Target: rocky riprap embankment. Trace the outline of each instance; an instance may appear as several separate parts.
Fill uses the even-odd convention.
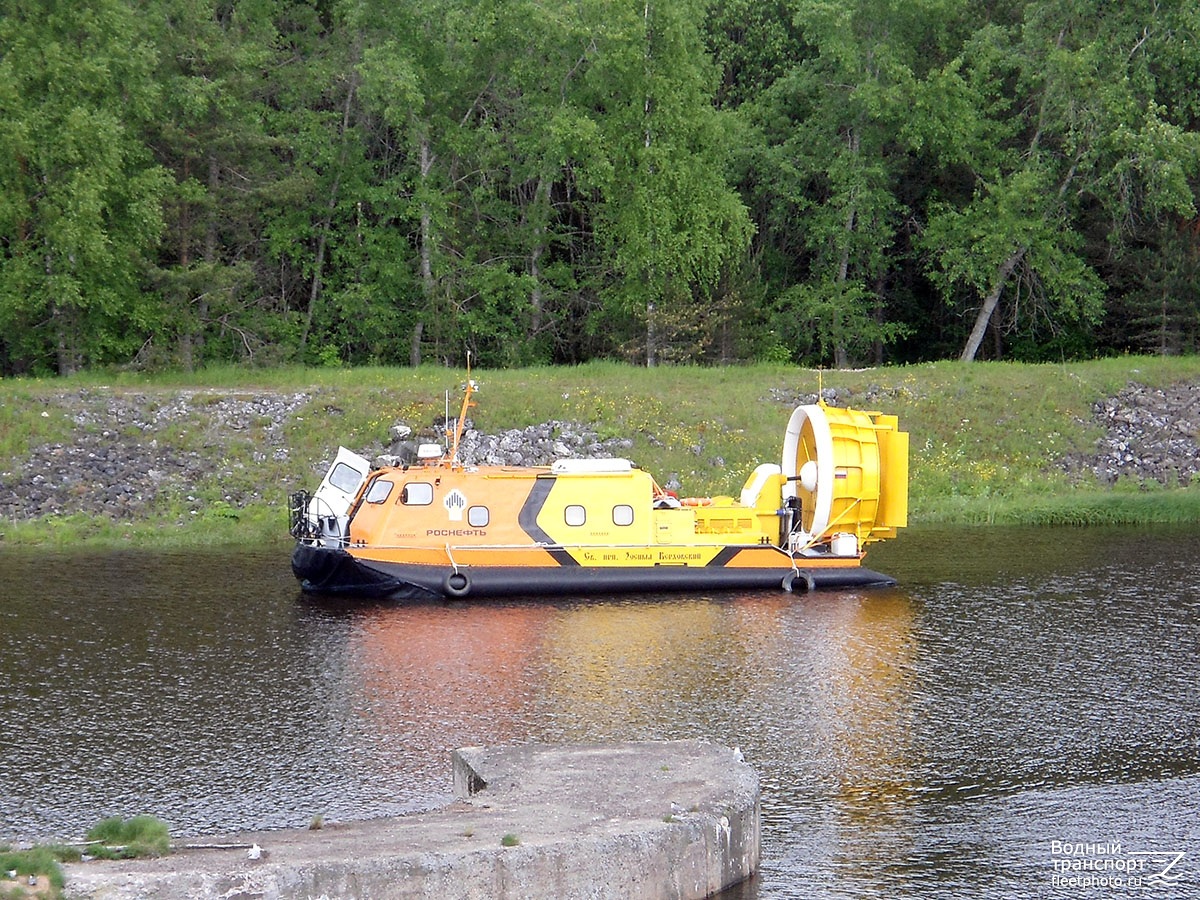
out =
[[[902,385],[888,387],[872,385],[860,391],[840,387],[824,387],[819,394],[815,392],[799,392],[782,388],[773,388],[767,393],[771,400],[787,407],[816,404],[819,399],[831,406],[853,407],[859,409],[875,409],[893,405],[899,400],[909,401],[915,399],[918,395],[909,385]]]
[[[0,523],[79,513],[119,520],[145,518],[168,497],[181,499],[185,509],[197,514],[208,502],[195,497],[197,484],[219,481],[223,502],[233,509],[274,496],[280,488],[243,471],[246,462],[286,461],[289,451],[283,426],[313,399],[309,393],[191,391],[128,393],[97,389],[62,391],[46,398],[42,416],[69,418],[69,439],[38,444],[26,457],[0,462]],[[617,438],[601,439],[595,432],[574,423],[555,421],[488,435],[467,425],[458,456],[465,464],[544,465],[558,458],[610,457],[625,454],[633,442]],[[399,425],[376,445],[358,451],[381,462],[394,461],[378,453],[381,447],[393,451],[411,429]],[[331,460],[317,460],[311,468],[317,481]],[[234,442],[252,442],[253,449],[228,452]],[[341,435],[330,434],[334,448]]]
[[[1093,407],[1096,419],[1105,430],[1094,454],[1068,456],[1062,462],[1068,473],[1090,474],[1110,484],[1122,478],[1159,482],[1166,486],[1185,486],[1200,478],[1200,382],[1182,382],[1162,390],[1133,382],[1115,396],[1098,401]]]
[[[577,423],[553,420],[519,429],[513,429],[490,435],[476,429],[470,419],[466,419],[458,450],[458,460],[465,465],[544,466],[563,458],[608,458],[623,456],[634,445],[631,440],[623,438],[602,438],[594,431]],[[438,442],[438,437],[425,437],[418,441],[413,438],[413,429],[404,422],[393,426],[390,433],[390,444],[385,453],[375,456],[375,464],[393,464],[412,461],[419,442]]]
[[[79,512],[118,520],[145,516],[165,492],[177,493],[185,502],[196,483],[233,464],[228,462],[222,448],[239,436],[253,431],[256,447],[248,456],[255,461],[285,458],[288,452],[282,427],[292,414],[307,403],[310,395],[265,393],[231,396],[215,392],[184,391],[168,394],[121,393],[104,390],[81,389],[49,396],[42,417],[65,416],[71,420],[70,440],[36,445],[27,457],[0,464],[0,520],[24,520]],[[224,501],[235,507],[262,498],[254,488],[225,496]],[[181,450],[158,437],[173,432],[177,443],[199,449]]]

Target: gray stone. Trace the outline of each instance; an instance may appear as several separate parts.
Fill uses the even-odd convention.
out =
[[[65,865],[67,900],[254,898],[459,898],[543,900],[707,897],[749,877],[759,865],[761,828],[758,779],[739,752],[698,740],[607,745],[478,747],[456,750],[451,761],[457,801],[439,810],[403,817],[326,825],[319,830],[287,830],[236,834],[190,841],[186,848],[159,859],[91,862]]]

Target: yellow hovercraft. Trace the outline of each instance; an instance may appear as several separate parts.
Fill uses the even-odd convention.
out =
[[[475,383],[469,380],[456,427],[446,444],[422,445],[413,464],[378,467],[342,447],[316,492],[291,495],[292,567],[305,592],[394,599],[486,597],[521,595],[590,595],[626,592],[777,588],[804,590],[890,584],[893,580],[862,565],[865,547],[907,525],[908,434],[899,430],[896,416],[817,404],[797,406],[786,427],[781,462],[758,465],[737,498],[678,498],[660,488],[651,475],[624,459],[564,459],[544,467],[470,466],[458,462],[458,444]]]

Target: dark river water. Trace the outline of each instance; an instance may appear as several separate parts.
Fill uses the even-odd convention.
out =
[[[288,548],[231,553],[94,555],[0,550],[0,842],[76,838],[103,816],[150,813],[167,821],[176,837],[246,828],[304,826],[318,813],[330,821],[381,816],[436,806],[451,798],[449,751],[458,746],[530,741],[580,742],[697,737],[740,747],[762,779],[763,871],[737,898],[1200,897],[1200,530],[976,530],[912,530],[874,552],[869,563],[901,580],[895,589],[793,595],[774,593],[346,608],[301,597],[288,568]]]

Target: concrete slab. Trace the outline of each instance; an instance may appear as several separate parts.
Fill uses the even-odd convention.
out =
[[[758,777],[737,752],[698,740],[573,746],[531,745],[460,749],[451,756],[457,800],[445,808],[409,816],[325,825],[321,830],[286,830],[232,834],[188,841],[204,849],[181,849],[162,859],[83,863],[66,866],[66,898],[94,900],[222,898],[226,900],[449,898],[559,900],[563,898],[684,900],[707,897],[752,875],[759,863],[760,817]]]

